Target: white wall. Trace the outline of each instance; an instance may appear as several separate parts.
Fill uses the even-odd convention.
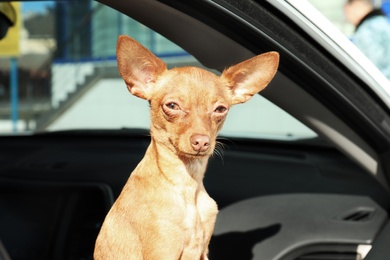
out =
[[[15,134],[14,130],[14,126],[12,120],[0,120],[0,135],[9,134]],[[27,128],[26,121],[24,120],[18,120],[16,123],[16,132],[19,133],[25,133]],[[31,127],[35,127],[35,122],[32,122],[33,126]]]
[[[256,95],[246,103],[233,106],[230,110],[224,126],[221,132],[222,135],[233,136],[261,137],[275,139],[290,139],[310,137],[314,137],[317,135],[304,125],[281,109],[260,95]]]
[[[49,128],[49,130],[84,129],[94,128],[107,129],[119,129],[123,127],[132,128],[144,128],[148,129],[150,124],[149,107],[148,101],[135,97],[129,93],[122,79],[104,79],[94,86],[83,96],[67,111],[54,122]],[[288,138],[311,137],[316,136],[313,132],[283,111],[265,99],[257,95],[245,104],[239,105],[232,107],[221,134],[231,136],[244,136],[278,138]]]
[[[84,95],[69,109],[52,124],[47,128],[50,130],[77,129],[100,128],[111,128],[134,127],[149,128],[149,106],[148,102],[139,98],[135,97],[129,93],[122,79],[117,79],[105,79],[100,81],[94,86]]]
[[[94,70],[94,64],[91,62],[83,62],[77,63],[72,62],[68,63],[61,63],[52,65],[52,80],[51,84],[52,88],[52,107],[57,108],[60,102],[66,100],[67,96],[71,93],[75,91],[78,84],[83,84],[87,76],[92,74]]]

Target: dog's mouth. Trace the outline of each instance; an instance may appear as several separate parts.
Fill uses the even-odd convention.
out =
[[[209,157],[212,155],[207,151],[203,152],[199,151],[189,152],[180,151],[180,156],[190,158],[196,158]]]
[[[171,140],[169,140],[172,146],[176,151],[176,154],[181,157],[192,158],[198,158],[209,157],[213,154],[214,146],[212,145],[205,151],[201,151],[201,149],[197,150],[192,149],[188,147],[181,147],[180,145],[176,144],[170,139]]]

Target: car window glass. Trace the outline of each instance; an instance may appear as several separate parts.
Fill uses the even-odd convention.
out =
[[[83,129],[100,129],[149,128],[148,102],[130,95],[118,73],[115,54],[118,35],[125,34],[134,38],[166,62],[168,67],[189,66],[202,66],[198,61],[178,46],[140,23],[112,9],[93,1],[64,1],[54,2],[46,1],[44,2],[24,2],[15,4],[15,10],[20,19],[20,25],[12,28],[11,38],[4,39],[4,42],[20,41],[20,49],[11,57],[0,54],[0,99],[3,107],[0,119],[0,134]],[[230,111],[221,135],[235,137],[283,139],[316,138],[316,134],[297,120],[261,96],[257,95],[245,105],[237,105]],[[16,65],[18,95],[15,109],[15,100],[10,98],[12,90],[12,64]]]

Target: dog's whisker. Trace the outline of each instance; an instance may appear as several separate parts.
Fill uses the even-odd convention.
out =
[[[224,137],[218,136],[217,139],[217,141],[220,140],[226,141],[230,143],[231,144],[235,145],[235,142],[232,140],[226,137]],[[229,147],[226,143],[222,143],[224,146],[225,147],[229,148]]]
[[[224,163],[224,152],[223,152],[225,147],[228,147],[225,144],[218,141],[217,140],[215,147],[214,152],[213,150],[213,155],[215,155],[221,158],[223,165]]]

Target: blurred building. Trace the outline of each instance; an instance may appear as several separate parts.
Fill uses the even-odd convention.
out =
[[[17,129],[22,130],[30,129],[36,126],[30,124],[35,118],[49,110],[50,110],[50,103],[51,89],[50,85],[51,79],[51,64],[52,52],[55,48],[54,31],[54,20],[53,9],[48,8],[42,12],[36,13],[26,12],[25,14],[18,10],[17,15],[20,26],[10,28],[7,37],[12,35],[11,30],[18,30],[17,36],[12,45],[17,48],[17,53],[10,55],[1,55],[1,54],[10,49],[3,46],[0,48],[0,133],[8,132],[12,131],[12,124],[17,124]],[[18,107],[16,122],[10,121],[11,109],[10,95],[11,91],[11,69],[10,62],[12,58],[16,62],[17,66],[16,71],[17,79]]]
[[[77,1],[55,2],[54,8],[55,18],[55,36],[57,47],[54,53],[51,68],[51,110],[37,119],[37,129],[44,129],[48,127],[52,129],[61,126],[73,127],[77,122],[73,119],[67,120],[69,113],[72,113],[72,118],[80,118],[80,122],[85,121],[86,113],[92,109],[96,110],[101,109],[101,100],[112,94],[111,87],[122,87],[124,81],[120,78],[116,63],[116,46],[118,35],[124,34],[132,37],[165,61],[168,67],[187,65],[200,65],[194,58],[182,49],[157,33],[136,21],[106,6],[91,0],[89,1]],[[116,102],[106,107],[104,114],[111,109],[126,109],[128,98],[123,99],[121,93],[119,97],[112,97]],[[109,123],[113,125],[126,121],[117,117],[115,122]],[[97,119],[96,123],[98,124],[101,119]],[[94,120],[89,118],[90,123]]]
[[[117,36],[121,34],[130,35],[160,57],[169,56],[177,56],[188,55],[182,49],[136,21],[94,1],[71,1],[69,2],[56,2],[55,6],[57,51],[55,57],[55,62],[63,62],[95,60],[104,60],[115,59],[115,51]]]
[[[60,1],[55,3],[54,7],[55,11],[55,23],[56,31],[55,38],[57,43],[57,47],[54,58],[58,60],[64,60],[66,61],[83,59],[91,57],[91,25],[92,23],[90,14],[91,14],[91,1],[76,1],[62,2]]]

